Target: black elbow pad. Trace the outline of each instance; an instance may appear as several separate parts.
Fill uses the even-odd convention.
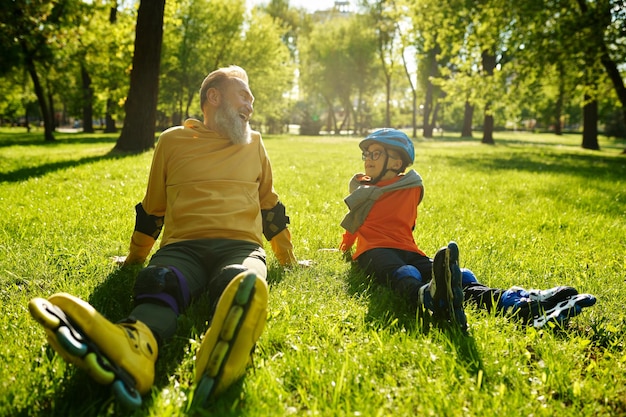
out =
[[[164,223],[163,220],[165,218],[157,216],[150,215],[146,212],[141,203],[138,203],[135,207],[136,213],[135,230],[145,234],[151,236],[156,240],[159,236],[162,229]]]
[[[271,209],[265,210],[261,210],[263,222],[263,233],[266,239],[269,241],[283,230],[287,228],[287,224],[289,224],[289,218],[286,214],[285,206],[280,201]]]

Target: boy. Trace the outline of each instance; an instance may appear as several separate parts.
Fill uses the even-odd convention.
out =
[[[349,183],[350,195],[344,199],[350,210],[341,223],[345,230],[339,249],[347,255],[356,241],[356,248],[351,257],[366,273],[403,296],[411,304],[422,310],[430,311],[435,320],[454,323],[463,331],[467,331],[467,321],[462,302],[467,299],[486,309],[507,312],[539,328],[550,322],[561,324],[596,302],[595,296],[588,294],[580,294],[572,287],[560,286],[545,290],[525,290],[516,286],[507,290],[490,288],[480,284],[470,270],[459,267],[459,250],[456,242],[451,242],[436,253],[434,259],[430,259],[416,244],[412,233],[415,226],[418,207],[425,193],[422,179],[413,169],[404,175],[406,168],[414,162],[414,147],[408,136],[399,130],[386,128],[375,131],[360,142],[365,173],[356,174]]]

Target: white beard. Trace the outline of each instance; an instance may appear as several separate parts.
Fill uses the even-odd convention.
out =
[[[243,145],[251,143],[251,130],[248,122],[242,120],[236,109],[228,104],[224,104],[218,108],[215,114],[215,121],[219,129],[227,135],[233,144],[238,145]]]

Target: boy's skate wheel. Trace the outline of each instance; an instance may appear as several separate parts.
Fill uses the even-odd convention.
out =
[[[250,273],[243,278],[239,285],[235,298],[235,302],[240,305],[245,305],[249,300],[255,285],[256,281],[256,274]]]
[[[228,352],[229,348],[229,344],[223,341],[219,341],[216,345],[210,357],[205,373],[210,377],[215,377],[218,373],[225,358]]]
[[[96,353],[92,352],[86,355],[84,359],[86,364],[89,371],[89,375],[97,382],[103,385],[107,385],[112,383],[115,379],[115,374],[112,372],[104,368],[103,367],[97,357]]]
[[[229,341],[232,339],[242,317],[244,312],[243,308],[240,306],[232,306],[224,322],[220,335],[222,340]]]
[[[112,385],[112,390],[115,396],[121,404],[127,408],[132,409],[136,409],[140,407],[142,403],[142,399],[138,391],[134,389],[130,389],[125,385],[123,381],[118,379]]]
[[[58,316],[53,313],[54,306],[47,300],[42,298],[34,298],[29,301],[28,307],[31,314],[38,322],[46,328],[55,329],[59,326],[61,322]]]
[[[194,398],[193,396],[192,406],[197,407],[197,406],[205,408],[213,390],[214,385],[215,381],[214,379],[205,375],[202,378],[198,384],[194,392]]]
[[[80,340],[78,340],[72,332],[71,329],[64,325],[59,327],[56,333],[57,338],[60,344],[71,356],[84,357],[88,350],[88,346]]]

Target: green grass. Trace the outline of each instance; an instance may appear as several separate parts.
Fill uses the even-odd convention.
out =
[[[626,246],[626,156],[619,154],[626,145],[602,140],[599,153],[580,149],[580,137],[502,133],[496,136],[496,147],[450,137],[416,141],[416,168],[427,186],[414,237],[429,255],[452,239],[461,246],[462,266],[472,269],[483,283],[504,288],[514,285],[543,288],[566,283],[596,295],[599,303],[571,321],[566,329],[535,330],[469,306],[470,337],[465,338],[438,330],[422,331],[409,308],[392,293],[370,282],[332,251],[340,242],[348,181],[361,167],[357,138],[265,136],[275,175],[275,186],[287,208],[297,257],[315,261],[312,268],[281,271],[269,248],[270,314],[248,375],[200,415],[223,416],[483,416],[626,415],[625,292]],[[0,131],[0,321],[0,416],[107,416],[128,414],[113,400],[108,389],[91,382],[83,372],[66,365],[46,344],[44,333],[27,312],[29,298],[65,291],[86,299],[113,321],[122,318],[131,308],[130,293],[137,268],[116,269],[109,258],[125,254],[134,222],[134,205],[142,198],[152,153],[126,156],[109,154],[117,137],[110,135],[57,134],[58,143],[44,144],[40,135]],[[156,384],[136,416],[186,415],[193,379],[194,351],[209,319],[207,303],[197,303],[181,321],[177,336],[161,349]]]

